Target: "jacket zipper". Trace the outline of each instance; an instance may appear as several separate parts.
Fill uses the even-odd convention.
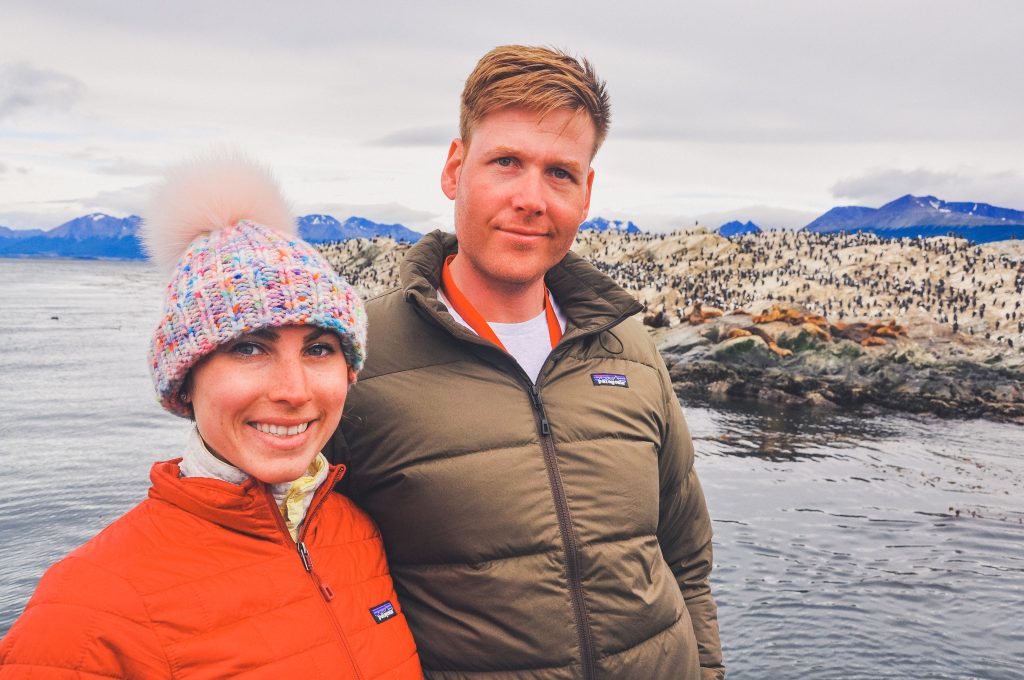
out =
[[[303,567],[317,591],[323,606],[329,618],[333,623],[339,638],[351,664],[354,676],[358,680],[362,680],[362,675],[351,648],[340,624],[330,607],[329,602],[333,599],[334,594],[329,585],[323,582],[313,568],[312,561],[304,541],[305,536],[313,516],[326,500],[336,479],[328,477],[321,486],[328,486],[328,493],[321,493],[320,496],[307,512],[297,542],[292,538],[274,498],[272,493],[267,485],[263,485],[266,497],[272,513],[276,520],[287,541],[294,545],[300,558]]]
[[[566,574],[580,648],[583,677],[588,680],[596,677],[594,649],[580,575],[580,561],[579,548],[573,529],[566,497],[557,463],[549,424],[543,404],[536,386],[530,381],[529,386],[530,395],[540,433],[545,465],[547,470],[566,560]]]
[[[573,529],[568,504],[557,463],[550,425],[537,386],[513,357],[492,343],[459,326],[460,330],[465,330],[472,336],[463,338],[456,334],[455,338],[474,344],[494,349],[511,359],[528,389],[540,435],[543,454],[552,494],[566,561],[566,575],[580,649],[583,680],[592,680],[596,678],[594,646],[584,599],[580,571],[579,547]],[[551,352],[541,369],[539,380],[558,349],[569,341],[603,332],[617,325],[637,311],[623,314],[602,326],[575,334],[566,334]],[[444,329],[448,325],[435,313],[424,305],[419,305]]]
[[[596,678],[596,657],[580,574],[580,550],[575,534],[557,460],[549,421],[537,386],[516,362],[528,388],[541,438],[541,443],[566,560],[566,574],[580,648],[582,673],[584,680]],[[564,337],[552,351],[542,367],[538,379],[553,360],[559,347],[577,338],[598,334],[621,323],[629,314],[623,314],[612,321],[590,331]]]

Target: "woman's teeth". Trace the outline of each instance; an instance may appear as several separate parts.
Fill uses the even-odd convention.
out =
[[[276,436],[289,436],[301,433],[305,431],[309,424],[308,422],[297,425],[289,426],[280,426],[264,423],[252,423],[256,429],[265,433]]]

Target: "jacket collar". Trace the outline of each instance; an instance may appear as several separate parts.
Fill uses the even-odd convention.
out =
[[[640,303],[611,279],[575,253],[570,252],[545,275],[545,282],[570,324],[565,336],[573,337],[598,331],[614,325],[644,309]],[[436,292],[440,284],[442,263],[447,256],[459,250],[455,235],[437,230],[425,235],[409,250],[400,267],[400,284],[406,299],[417,304],[448,327],[461,327],[451,318],[443,304],[438,301]]]
[[[181,477],[179,465],[181,458],[168,461],[155,463],[150,472],[151,485],[148,498],[175,506],[188,513],[234,531],[290,545],[291,539],[268,486],[250,477],[240,484],[204,477]],[[314,495],[306,523],[310,521],[322,496],[331,492],[344,473],[345,466],[330,466],[327,477]]]

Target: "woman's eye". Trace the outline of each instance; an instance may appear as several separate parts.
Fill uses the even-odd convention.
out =
[[[319,357],[329,356],[335,352],[335,348],[328,344],[324,343],[318,343],[308,348],[307,353],[312,356]]]
[[[233,354],[243,356],[253,356],[261,353],[262,349],[258,344],[250,342],[243,341],[234,344],[229,351]]]

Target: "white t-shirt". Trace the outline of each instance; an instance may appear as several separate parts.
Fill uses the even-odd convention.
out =
[[[520,365],[533,382],[535,382],[552,348],[546,315],[543,309],[536,317],[520,323],[504,323],[488,322],[491,328],[510,354]],[[475,333],[471,326],[457,313],[442,291],[438,289],[438,299],[447,307],[449,312],[456,321]],[[563,332],[566,327],[566,318],[553,298],[549,296],[552,308]]]

